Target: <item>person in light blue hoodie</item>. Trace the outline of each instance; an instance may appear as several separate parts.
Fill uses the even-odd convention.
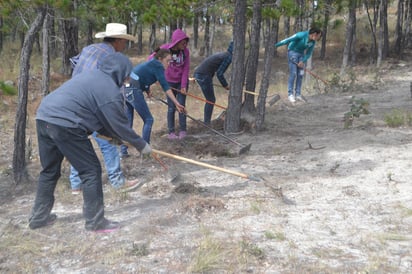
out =
[[[314,27],[307,31],[299,32],[275,44],[275,47],[283,46],[284,45],[288,45],[288,64],[289,68],[288,91],[288,97],[289,101],[293,103],[297,100],[304,101],[301,95],[302,80],[304,72],[304,67],[307,61],[312,55],[316,43],[322,36],[322,31],[318,28]]]

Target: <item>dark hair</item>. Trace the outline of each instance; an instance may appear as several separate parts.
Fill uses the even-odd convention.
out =
[[[108,37],[104,37],[103,42],[111,43],[115,42],[116,39],[120,39],[118,38]]]
[[[315,34],[321,34],[322,36],[322,31],[317,27],[312,27],[311,29],[310,27],[309,34],[317,33]]]
[[[169,49],[165,49],[157,48],[155,51],[155,53],[154,58],[157,59],[164,59],[166,56],[171,54],[170,50]]]

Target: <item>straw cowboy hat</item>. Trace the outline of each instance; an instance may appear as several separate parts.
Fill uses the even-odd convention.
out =
[[[96,33],[95,37],[98,38],[103,38],[107,37],[125,39],[132,41],[135,41],[136,39],[135,37],[129,34],[127,34],[127,26],[123,24],[117,23],[107,23],[106,26],[105,32],[100,32]]]

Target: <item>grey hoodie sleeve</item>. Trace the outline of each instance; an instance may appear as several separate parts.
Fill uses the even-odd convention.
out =
[[[121,96],[119,93],[120,100],[108,103],[100,107],[97,114],[99,117],[99,119],[103,125],[104,131],[105,133],[109,133],[111,137],[124,141],[134,146],[137,150],[141,151],[145,147],[146,143],[132,128],[128,126],[128,121],[123,109],[123,104],[121,100]]]

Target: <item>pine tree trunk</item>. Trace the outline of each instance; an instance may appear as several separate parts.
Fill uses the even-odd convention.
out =
[[[69,18],[71,19],[66,19],[62,21],[63,39],[63,45],[64,43],[62,54],[63,52],[62,61],[62,74],[66,75],[70,75],[72,71],[70,60],[70,58],[78,54],[79,50],[78,49],[78,33],[77,18]]]
[[[233,29],[234,45],[231,81],[230,80],[231,86],[228,103],[227,114],[225,118],[225,131],[229,133],[238,132],[240,128],[240,121],[242,98],[242,94],[245,71],[244,65],[245,53],[245,49],[246,17],[246,1],[242,0],[236,0],[235,4],[235,8]]]
[[[397,15],[395,31],[395,39],[394,50],[396,54],[400,57],[402,56],[403,47],[402,46],[403,26],[404,4],[403,6],[404,0],[399,0],[398,4]]]
[[[197,11],[194,15],[193,24],[193,39],[191,39],[193,42],[193,46],[196,50],[198,48],[199,30],[199,14]]]
[[[271,75],[272,63],[273,58],[275,49],[274,45],[276,40],[275,33],[277,33],[278,25],[278,20],[272,19],[273,20],[267,19],[266,23],[269,33],[267,41],[265,45],[264,63],[264,67],[263,76],[261,82],[259,94],[257,104],[257,112],[255,124],[255,129],[258,131],[262,130],[265,118],[265,109],[268,87],[269,89]]]
[[[156,24],[152,24],[151,27],[151,29],[149,41],[149,46],[150,52],[153,52],[156,48]]]
[[[352,49],[354,34],[356,27],[356,0],[351,0],[351,5],[349,11],[349,15],[348,22],[346,28],[345,40],[345,44],[343,52],[343,57],[340,74],[342,77],[345,73],[351,57]]]
[[[42,75],[41,88],[43,96],[47,95],[49,93],[50,75],[50,48],[49,43],[50,39],[49,39],[51,23],[51,18],[48,12],[45,16],[43,24],[42,35],[42,42],[43,46],[42,51]]]
[[[30,57],[32,52],[36,34],[40,31],[45,17],[46,12],[46,8],[42,8],[37,11],[37,16],[31,25],[25,36],[21,53],[20,64],[20,72],[18,84],[18,101],[15,121],[14,140],[13,165],[13,179],[16,184],[28,181],[28,176],[26,158],[25,156],[26,144],[27,105],[28,95],[28,88],[30,64]]]
[[[3,30],[2,32],[3,24],[3,18],[0,14],[0,53],[2,52],[3,46]]]
[[[256,79],[258,64],[260,44],[260,36],[262,16],[262,0],[255,0],[253,6],[253,15],[251,23],[250,47],[247,65],[246,72],[246,77],[245,86],[246,90],[251,91],[255,91],[256,87]],[[242,111],[243,112],[251,113],[255,111],[255,107],[254,102],[255,96],[251,94],[245,93],[245,98],[243,106]]]
[[[205,16],[206,19],[204,33],[204,47],[205,57],[208,57],[210,53],[210,16],[208,11],[207,14]]]

